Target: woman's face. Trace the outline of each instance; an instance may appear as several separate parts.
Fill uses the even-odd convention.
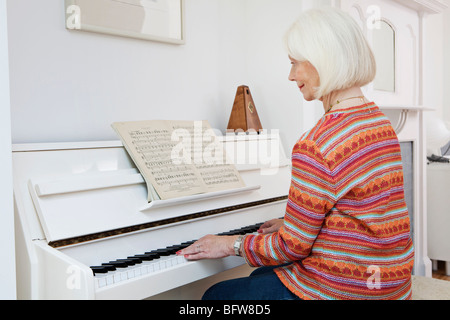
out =
[[[306,101],[311,101],[315,100],[315,88],[319,87],[320,83],[319,75],[317,71],[313,65],[308,61],[301,62],[289,57],[292,65],[291,70],[289,76],[289,81],[295,81],[303,95]]]

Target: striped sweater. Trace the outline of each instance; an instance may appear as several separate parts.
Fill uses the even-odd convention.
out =
[[[250,266],[280,265],[292,261],[290,265],[275,269],[278,276],[285,286],[302,299],[411,299],[411,275],[414,259],[414,253],[410,232],[410,223],[404,198],[402,165],[399,141],[389,121],[376,105],[374,103],[328,113],[310,130],[303,135],[293,148],[292,157],[292,177],[283,225],[277,233],[245,236],[243,243],[243,255]]]

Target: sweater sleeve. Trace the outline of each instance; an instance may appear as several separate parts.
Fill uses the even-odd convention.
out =
[[[298,142],[294,147],[292,154],[292,173],[291,182],[284,220],[284,224],[278,232],[262,235],[249,235],[244,238],[242,249],[243,255],[250,266],[278,265],[289,262],[301,260],[308,256],[313,244],[319,233],[327,212],[332,208],[335,202],[335,184],[330,170],[322,154],[314,142],[306,140]]]

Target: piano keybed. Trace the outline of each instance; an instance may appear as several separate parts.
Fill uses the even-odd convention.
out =
[[[121,258],[103,263],[98,266],[92,266],[90,267],[95,277],[95,284],[96,288],[100,288],[115,284],[149,274],[154,274],[170,268],[178,267],[188,263],[196,263],[186,259],[182,256],[176,256],[177,252],[193,244],[196,240],[192,240],[179,244],[169,246],[165,248],[155,249],[150,251]],[[220,236],[243,235],[256,233],[263,222],[216,234]]]

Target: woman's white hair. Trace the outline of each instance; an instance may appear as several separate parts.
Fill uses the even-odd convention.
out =
[[[373,81],[376,74],[376,62],[372,51],[361,29],[351,16],[338,9],[331,7],[324,7],[305,11],[289,29],[286,34],[284,40],[289,56],[298,61],[309,61],[316,69],[320,78],[320,85],[316,91],[316,98],[318,99],[336,90],[346,89],[355,86],[361,87]]]

